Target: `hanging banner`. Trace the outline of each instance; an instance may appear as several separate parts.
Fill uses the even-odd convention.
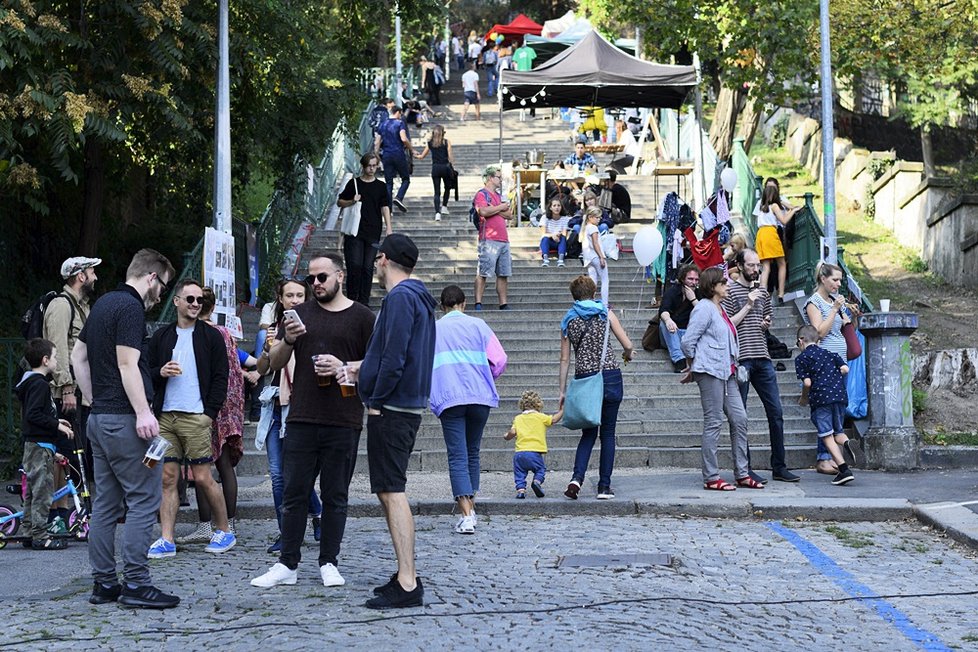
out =
[[[232,234],[223,232],[207,227],[205,231],[203,283],[215,292],[214,322],[227,327],[233,336],[240,339],[243,335],[240,321],[236,315],[236,303],[234,241]]]

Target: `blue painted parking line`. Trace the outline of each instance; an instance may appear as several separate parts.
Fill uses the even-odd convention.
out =
[[[794,530],[772,521],[765,524],[772,530],[784,538],[803,554],[812,566],[816,568],[820,573],[831,580],[851,597],[860,598],[862,603],[876,612],[878,616],[895,627],[902,635],[925,650],[932,651],[947,651],[951,649],[934,634],[918,627],[912,623],[909,617],[888,601],[879,597],[878,593],[859,581],[850,573],[842,568],[816,546],[804,538]]]

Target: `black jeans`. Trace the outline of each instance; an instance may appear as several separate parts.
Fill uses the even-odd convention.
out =
[[[777,374],[772,360],[765,358],[740,359],[740,364],[747,368],[749,375],[749,382],[739,386],[746,410],[749,390],[752,384],[763,404],[768,422],[771,448],[770,462],[772,470],[775,474],[779,474],[787,470],[785,455],[784,440],[783,413],[778,384]],[[748,463],[750,463],[750,451],[748,446]]]
[[[320,473],[320,487],[323,506],[319,566],[329,563],[336,565],[347,519],[348,493],[356,462],[360,431],[349,427],[322,426],[313,424],[288,423],[288,435],[284,440],[282,467],[284,486],[280,562],[294,570],[301,559],[300,550],[305,532],[309,503],[309,496],[315,485],[317,467]]]
[[[346,268],[346,296],[350,299],[368,307],[374,273],[374,260],[378,247],[378,243],[371,243],[357,237],[345,236],[343,245]]]
[[[441,213],[441,206],[447,206],[450,196],[450,192],[452,184],[452,167],[448,164],[432,164],[431,172],[431,176],[434,188],[434,205],[436,213]],[[443,181],[445,185],[443,194],[441,187]]]

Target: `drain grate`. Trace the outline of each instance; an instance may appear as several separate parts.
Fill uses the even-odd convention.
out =
[[[650,554],[628,554],[606,555],[570,555],[558,557],[556,567],[593,567],[616,566],[672,566],[672,556],[664,553],[652,553]]]

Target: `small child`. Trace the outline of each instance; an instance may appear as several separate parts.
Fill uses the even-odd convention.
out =
[[[22,432],[24,440],[24,450],[22,463],[27,479],[27,490],[24,502],[24,526],[31,537],[30,548],[46,550],[59,550],[67,547],[66,538],[52,538],[46,528],[54,490],[54,462],[62,458],[55,450],[59,431],[69,438],[73,439],[73,432],[68,421],[57,418],[57,410],[51,394],[48,376],[57,369],[56,349],[51,341],[35,337],[26,343],[24,357],[32,369],[23,376],[14,390],[22,404]]]
[[[543,401],[537,392],[527,390],[522,395],[518,406],[523,412],[515,418],[512,426],[504,437],[506,441],[516,438],[513,466],[517,499],[525,499],[527,472],[534,472],[531,487],[535,495],[540,498],[545,496],[542,486],[545,480],[546,467],[544,457],[547,451],[546,436],[546,429],[555,423],[560,421],[563,415],[562,407],[552,416],[541,413]]]
[[[809,324],[798,329],[798,345],[801,353],[795,360],[796,376],[803,381],[803,391],[799,403],[803,405],[810,404],[812,421],[839,471],[832,481],[833,485],[844,485],[855,479],[843,454],[844,449],[851,461],[855,460],[852,444],[843,432],[843,422],[848,401],[844,375],[850,370],[844,360],[837,354],[818,346],[818,331]]]

